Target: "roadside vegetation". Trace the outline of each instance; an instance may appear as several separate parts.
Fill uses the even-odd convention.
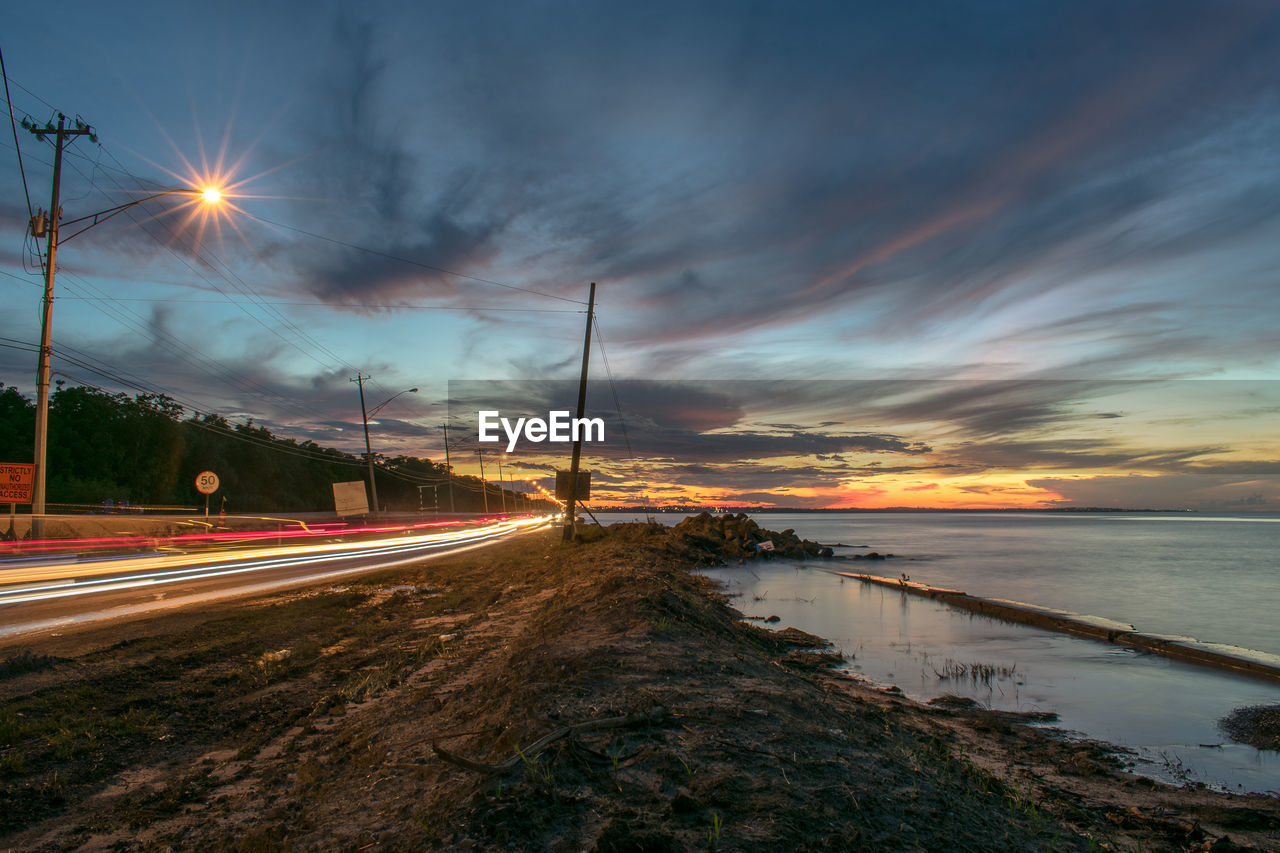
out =
[[[199,472],[212,469],[222,482],[212,508],[222,509],[221,498],[227,497],[226,509],[231,513],[305,511],[333,506],[332,483],[365,479],[368,471],[363,457],[276,435],[251,421],[234,425],[219,414],[188,412],[169,396],[153,394],[127,395],[60,383],[50,397],[48,502],[52,505],[98,509],[109,499],[114,507],[204,507],[204,498],[195,490],[194,481]],[[438,483],[442,508],[449,508],[446,466],[425,458],[377,456],[377,488],[380,504],[394,511],[414,511],[434,504]],[[0,384],[0,462],[20,463],[32,461],[35,404],[14,387]],[[480,512],[485,505],[480,478],[455,474],[453,507],[460,512]],[[502,498],[496,485],[488,484],[490,505]],[[425,498],[419,494],[418,485],[427,486]]]

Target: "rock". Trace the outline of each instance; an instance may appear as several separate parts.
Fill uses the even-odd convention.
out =
[[[767,623],[777,623],[781,621],[780,617],[776,615],[771,615],[764,620]]]
[[[825,648],[833,645],[829,640],[793,627],[788,627],[775,633],[774,638],[802,648]]]
[[[783,656],[782,663],[800,668],[813,669],[821,669],[840,665],[844,663],[844,658],[840,653],[831,651],[816,651],[800,649],[793,649]]]

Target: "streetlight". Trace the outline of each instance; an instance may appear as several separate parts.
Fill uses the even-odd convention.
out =
[[[77,120],[75,129],[65,128],[65,116],[59,114],[57,128],[47,125],[41,129],[24,120],[23,125],[40,139],[53,134],[56,138],[50,210],[47,215],[39,212],[31,221],[31,231],[34,238],[47,237],[48,241],[37,379],[37,401],[34,450],[34,477],[31,506],[33,538],[43,538],[46,495],[47,422],[48,416],[51,349],[51,315],[61,214],[60,201],[60,175],[64,145],[67,139],[85,135],[96,141],[92,129]],[[67,221],[66,225],[85,224],[61,242],[69,240],[124,211],[143,203],[164,196],[182,194],[199,196],[206,203],[213,204],[222,201],[222,191],[212,188],[181,188],[167,190],[92,214]]]
[[[366,411],[363,390],[363,379],[368,378],[358,372],[357,378],[350,380],[358,382],[362,411],[362,416],[366,446],[366,455],[373,506],[371,515],[377,517],[379,507],[374,472],[373,456],[371,450],[369,434],[369,417],[375,415],[393,400],[406,393],[416,393],[420,390],[416,387],[399,392],[380,404]]]

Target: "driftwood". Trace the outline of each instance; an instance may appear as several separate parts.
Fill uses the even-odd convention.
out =
[[[641,711],[623,716],[584,722],[561,727],[555,730],[521,750],[505,761],[494,765],[477,762],[448,751],[436,743],[431,744],[433,751],[441,760],[477,772],[494,775],[510,772],[528,760],[527,756],[534,756],[549,745],[570,735],[590,731],[623,728],[650,722],[657,722],[665,716],[665,708],[655,707],[647,711]]]

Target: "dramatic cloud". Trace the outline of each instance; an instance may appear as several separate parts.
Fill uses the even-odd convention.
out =
[[[1137,471],[1136,483],[1183,473],[1194,479],[1164,479],[1166,484],[1222,484],[1234,479],[1268,477],[1280,472],[1280,462],[1248,454],[1274,450],[1272,439],[1257,419],[1280,403],[1280,382],[897,381],[787,383],[721,380],[702,382],[614,382],[609,393],[591,395],[586,415],[605,422],[605,443],[584,445],[584,457],[600,474],[603,491],[617,499],[640,499],[636,481],[722,497],[759,492],[769,482],[774,503],[820,493],[826,501],[859,497],[912,505],[926,492],[931,500],[962,501],[965,496],[1003,501],[1006,505],[1081,503],[1080,497],[1099,497],[1080,483],[1112,482],[1093,473],[1064,478],[1044,476],[1048,472]],[[467,447],[475,448],[476,411],[495,411],[512,421],[570,407],[576,382],[451,382],[449,412]],[[513,456],[516,460],[563,456],[568,447],[520,441]],[[1213,410],[1216,424],[1207,428],[1197,413]],[[824,420],[832,412],[849,412],[849,422]],[[1137,497],[1141,490],[1112,489],[1116,496]],[[1208,493],[1196,501],[1218,500]]]
[[[1063,500],[1055,503],[1079,506],[1120,506],[1138,508],[1246,511],[1274,509],[1280,502],[1280,480],[1274,476],[1263,480],[1244,480],[1196,474],[1145,476],[1107,476],[1088,478],[1057,478],[1027,481],[1029,485],[1049,490],[1061,495]]]
[[[471,451],[478,405],[519,416],[575,407],[577,378],[586,283],[599,281],[588,415],[605,419],[609,441],[589,455],[616,495],[658,490],[796,503],[1094,500],[1088,481],[1138,499],[1152,477],[1206,502],[1268,500],[1275,442],[1260,425],[1277,414],[1275,395],[1212,385],[1176,387],[1127,379],[1274,378],[1278,348],[1280,183],[1273,156],[1280,125],[1280,10],[1251,0],[1114,3],[700,4],[381,4],[370,10],[232,1],[217,7],[150,9],[145,40],[111,9],[73,2],[54,36],[33,6],[13,12],[6,55],[17,115],[93,112],[104,146],[76,143],[65,162],[62,199],[69,216],[93,212],[222,162],[248,181],[222,229],[199,230],[159,202],[118,217],[60,252],[54,340],[59,371],[116,390],[153,390],[288,434],[359,450],[353,377],[372,374],[375,403],[413,385],[424,390],[376,419],[379,452],[439,456],[444,420]],[[8,309],[1,318],[0,379],[29,389],[40,297],[19,174],[1,171],[0,258]],[[23,136],[26,175],[35,204],[48,204],[49,147]],[[501,379],[475,399],[444,390],[449,380]],[[558,463],[521,449],[517,455],[545,471]],[[43,73],[56,49],[60,74]],[[120,45],[103,64],[100,43]]]

